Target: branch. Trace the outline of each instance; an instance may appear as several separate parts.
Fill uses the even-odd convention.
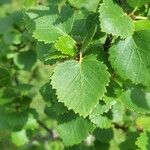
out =
[[[44,129],[49,133],[51,140],[55,140],[59,139],[60,141],[60,138],[56,135],[54,134],[53,130],[50,129],[44,124],[39,120],[37,120],[37,123]]]
[[[104,47],[104,51],[106,51],[106,53],[111,46],[111,44],[113,37],[110,33],[108,36],[107,34],[107,37],[103,47]]]
[[[125,125],[120,125],[116,123],[113,123],[115,128],[118,129],[120,129],[126,132],[127,130],[128,132],[128,127]]]

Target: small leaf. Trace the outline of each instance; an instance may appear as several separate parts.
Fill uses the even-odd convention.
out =
[[[124,122],[124,117],[126,113],[126,109],[124,105],[125,104],[123,104],[119,102],[115,104],[112,109],[112,114],[113,120],[112,118],[113,122],[121,124],[125,123]]]
[[[137,126],[138,127],[144,130],[150,130],[150,117],[148,116],[140,116],[142,117],[137,118],[136,122]]]
[[[141,6],[149,3],[150,1],[150,0],[127,0],[127,3],[134,8],[135,7],[141,7]]]
[[[94,117],[95,115],[95,117],[103,114],[108,112],[111,108],[116,102],[117,101],[113,100],[109,102],[106,103],[108,104],[101,105],[103,104],[99,104],[95,107],[90,115],[90,117]]]
[[[149,60],[150,54],[150,41],[149,43],[150,35],[150,30],[141,30],[134,33],[133,37],[128,37],[128,38],[124,40],[120,40],[117,44],[113,45],[110,49],[110,57],[109,59],[113,67],[117,72],[123,79],[129,79],[135,83],[137,84],[140,83],[146,86],[149,86],[150,80],[150,58]]]
[[[75,47],[76,42],[73,40],[73,38],[68,35],[67,35],[60,37],[58,40],[57,42],[56,40],[55,47],[57,50],[63,52],[61,53],[67,54],[73,56],[75,53],[76,48]]]
[[[1,18],[0,21],[0,35],[3,34],[12,29],[13,21],[11,17],[3,17],[5,18]]]
[[[22,4],[24,8],[28,9],[36,5],[37,3],[37,1],[35,0],[22,0]]]
[[[38,42],[37,45],[36,49],[37,55],[38,58],[42,61],[44,61],[44,64],[48,64],[52,65],[59,61],[61,61],[66,58],[68,58],[68,55],[63,54],[57,50],[56,50],[52,44],[46,44],[43,42]]]
[[[117,139],[120,140],[121,138],[121,141],[123,137],[124,139],[119,145],[119,149],[123,150],[123,149],[127,150],[125,149],[130,150],[137,150],[138,148],[135,144],[136,141],[139,135],[140,134],[136,131],[127,131],[126,133],[126,137],[124,137],[124,132],[121,137],[120,135],[120,139]]]
[[[15,88],[17,91],[24,95],[27,94],[28,95],[31,91],[32,93],[33,87],[33,85],[29,84],[21,83],[17,85],[16,84]]]
[[[37,120],[36,120],[34,115],[33,114],[29,114],[29,115],[28,119],[24,127],[24,129],[28,129],[33,130],[39,127],[39,124],[37,122]]]
[[[46,107],[45,109],[50,115],[50,113],[53,114],[60,115],[58,114],[63,114],[69,110],[63,105],[65,104],[58,102],[57,97],[55,93],[55,91],[49,83],[47,83],[45,84],[40,88],[40,92],[43,98],[49,107]]]
[[[76,118],[78,119],[75,119],[69,122],[61,124],[57,127],[59,133],[61,138],[62,138],[63,141],[66,146],[70,146],[76,144],[78,144],[85,139],[88,135],[88,134],[94,130],[94,128],[93,124],[85,119],[81,118]]]
[[[139,113],[150,113],[150,93],[147,93],[142,90],[143,89],[137,88],[132,88],[130,89],[129,89],[122,93],[121,97],[119,98],[126,106],[132,110],[133,110]]]
[[[91,43],[97,29],[97,24],[98,16],[95,12],[95,14],[90,14],[87,18],[86,23],[87,33],[83,41],[82,47],[81,51],[85,51]]]
[[[112,138],[113,139],[114,134],[112,128],[104,129],[97,128],[94,132],[95,137],[96,135],[96,139],[97,139],[101,142],[105,143],[105,144],[109,142]]]
[[[150,21],[148,20],[139,20],[134,22],[135,27],[135,31],[145,30],[149,30],[150,28]]]
[[[90,11],[88,12],[94,11],[92,12],[96,12],[96,9],[99,2],[99,0],[91,0],[93,1],[85,0],[69,0],[67,1],[71,4],[70,5],[78,9],[80,9],[85,8],[83,9]]]
[[[142,150],[149,150],[150,148],[150,132],[145,131],[139,135],[141,136],[139,137],[138,138],[135,144]]]
[[[9,32],[5,32],[4,36],[4,40],[5,44],[9,45],[14,44],[18,45],[21,44],[22,40],[21,42],[21,34],[16,32],[12,32],[8,31]]]
[[[12,112],[12,110],[6,109],[4,106],[0,106],[0,119],[1,117],[0,125],[0,129],[7,129],[15,131],[18,131],[23,128],[23,127],[26,123],[28,118],[28,114],[29,110],[24,110],[20,112],[18,112],[13,110],[15,112]]]
[[[40,93],[45,101],[47,102],[50,101],[52,102],[57,100],[55,93],[55,90],[53,90],[51,85],[48,83],[44,84],[40,89]]]
[[[101,115],[97,116],[94,116],[90,117],[91,122],[93,123],[98,127],[102,129],[106,129],[111,127],[112,122],[108,117]]]
[[[11,135],[12,142],[17,146],[19,147],[24,145],[28,143],[29,141],[29,140],[26,134],[26,132],[23,128],[23,130],[16,132],[12,132]]]
[[[107,128],[111,127],[111,121],[107,116],[103,116],[103,114],[108,112],[115,103],[115,101],[107,104],[105,104],[103,105],[99,104],[94,108],[92,112],[89,116],[89,118],[93,124],[94,123],[97,127],[103,128]]]
[[[17,66],[19,69],[30,70],[31,70],[36,61],[36,53],[34,51],[28,50],[30,51],[24,51],[17,54],[14,58],[14,62]]]
[[[9,84],[10,84],[10,76],[9,72],[5,69],[0,67],[0,86],[5,86]]]
[[[71,31],[73,24],[74,19],[73,16],[73,10],[68,6],[63,6],[59,14],[58,8],[55,6],[46,7],[44,6],[39,6],[32,9],[29,9],[29,10],[26,14],[25,18],[27,25],[28,30],[32,33],[33,33],[33,37],[37,39],[38,41],[42,41],[46,43],[50,43],[54,42],[61,36],[65,35]]]
[[[114,35],[119,36],[122,38],[124,38],[128,37],[133,34],[134,26],[132,19],[123,12],[122,8],[121,8],[111,0],[104,0],[102,4],[100,6],[99,10],[100,16],[100,20],[102,31],[106,32],[106,33]]]

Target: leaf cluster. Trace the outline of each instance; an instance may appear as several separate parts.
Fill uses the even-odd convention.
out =
[[[2,149],[19,149],[24,150],[28,149],[53,150],[97,150],[101,149],[108,150],[134,150],[138,149],[145,150],[150,150],[150,45],[150,0],[92,0],[23,0],[19,2],[7,0],[0,2],[0,146]]]

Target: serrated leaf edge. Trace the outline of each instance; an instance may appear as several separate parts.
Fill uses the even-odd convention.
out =
[[[129,17],[132,22],[133,28],[131,32],[133,33],[126,36],[116,35],[116,34],[111,32],[107,32],[107,34],[110,34],[115,37],[116,36],[122,38],[120,39],[124,39],[130,36],[134,33],[134,24],[131,18]],[[104,3],[101,3],[99,6],[98,13],[99,11],[99,17],[101,21],[101,8],[103,4],[104,6]],[[100,24],[101,30],[102,32],[106,33],[102,25],[101,26],[101,22],[100,20]],[[125,13],[124,13],[123,9],[116,4],[120,9],[122,9],[123,12],[125,16],[129,16]]]
[[[81,117],[85,118],[91,114],[93,110],[98,104],[100,100],[104,97],[107,92],[107,88],[105,88],[109,86],[109,84],[110,80],[109,80],[111,76],[109,72],[107,71],[108,69],[106,65],[102,62],[101,63],[105,65],[105,69],[108,75],[108,78],[107,83],[104,89],[103,95],[100,97],[98,101],[90,111],[88,114],[89,115],[82,115],[78,112],[76,112],[73,108],[66,106],[66,104],[63,102],[59,100],[57,91],[53,85],[51,84],[52,85],[52,89],[55,89],[56,91],[56,95],[59,103],[60,102],[64,104],[64,107],[65,105],[68,109],[69,110],[73,110],[74,113],[79,115]],[[60,64],[56,65],[58,66],[62,64],[61,62]],[[52,71],[55,72],[55,69]],[[97,60],[96,60],[96,61],[100,62]],[[52,75],[51,76],[52,78]],[[52,82],[52,79],[51,80]]]
[[[72,56],[70,57],[74,56],[70,54],[66,54],[65,52],[61,51],[61,49],[56,48],[55,45],[61,38],[65,36],[70,37],[73,39],[75,44],[76,44],[76,42],[72,37],[67,34],[61,36],[54,42],[52,43],[54,43],[54,47],[60,52],[63,54],[67,55],[68,57]]]

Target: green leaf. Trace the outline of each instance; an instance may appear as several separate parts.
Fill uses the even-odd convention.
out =
[[[150,150],[150,145],[150,70],[150,17],[149,0],[45,0],[0,0],[0,150],[45,150],[140,150]],[[50,129],[52,133],[51,136],[44,128]]]
[[[113,122],[122,124],[124,122],[125,112],[126,114],[126,109],[124,105],[124,104],[118,102],[118,103],[115,104],[112,109],[112,114],[113,120],[112,118]]]
[[[36,46],[36,48],[37,58],[41,60],[42,61],[44,61],[50,54],[51,56],[53,52],[54,54],[55,50],[56,49],[53,49],[51,44],[46,44],[43,42],[38,42]]]
[[[23,127],[26,123],[28,118],[28,111],[30,110],[24,110],[20,112],[14,111],[15,110],[10,110],[4,107],[5,106],[0,106],[0,119],[1,117],[0,125],[0,129],[7,129],[15,131],[17,131],[23,128]]]
[[[37,55],[38,58],[42,61],[44,61],[44,64],[49,64],[51,65],[66,58],[68,58],[68,55],[63,54],[57,50],[56,50],[52,44],[44,44],[44,42],[38,42],[37,45],[36,49]]]
[[[55,93],[55,90],[53,90],[51,85],[48,83],[44,84],[40,89],[40,93],[45,101],[48,102],[48,101],[52,101],[52,102],[57,100]]]
[[[76,118],[78,116],[72,111],[68,111],[68,109],[61,104],[63,103],[57,103],[55,106],[55,104],[49,107],[48,108],[48,104],[45,108],[44,111],[46,115],[52,119],[56,120],[59,124],[61,124],[72,120]]]
[[[56,89],[56,93],[59,101],[64,103],[68,108],[68,109],[72,109],[77,113],[85,117],[91,113],[91,112],[98,102],[102,97],[106,91],[106,86],[108,85],[109,79],[109,73],[105,70],[107,69],[105,65],[98,61],[89,57],[89,59],[87,58],[83,59],[81,63],[77,61],[73,60],[67,61],[61,64],[60,64],[55,68],[53,76],[51,78],[52,82],[51,83],[54,89]]]
[[[17,54],[14,58],[14,62],[17,66],[19,69],[31,70],[36,61],[36,53],[34,51],[30,50],[28,51],[24,51]]]
[[[150,21],[148,20],[139,20],[134,22],[135,27],[135,31],[145,30],[149,30],[150,28]]]
[[[106,54],[103,48],[103,44],[102,46],[99,41],[95,42],[94,42],[87,48],[86,53],[87,56],[92,57],[102,62],[107,63],[107,59]]]
[[[90,118],[98,116],[108,112],[111,108],[116,102],[115,100],[110,100],[112,101],[108,101],[107,104],[103,104],[102,106],[102,104],[98,104],[93,110],[91,114],[89,116]]]
[[[16,132],[12,132],[11,135],[12,142],[17,146],[19,147],[24,145],[28,143],[29,141],[29,140],[26,134],[26,132],[23,128],[23,130]]]
[[[150,132],[145,131],[141,133],[140,136],[140,138],[139,136],[135,144],[142,150],[149,150],[150,148]]]
[[[71,34],[76,41],[80,43],[81,43],[81,41],[85,38],[87,30],[86,29],[86,18],[85,20],[84,16],[81,11],[77,11],[75,14],[75,19],[71,33]]]
[[[122,148],[121,145],[126,139],[124,131],[122,129],[114,128],[113,129],[113,133],[111,134],[113,134],[112,137],[114,137],[110,140],[109,145],[110,146],[112,150],[116,149],[117,150],[126,150],[126,147],[127,147],[128,150],[128,148],[129,147],[125,146]],[[108,134],[112,135],[109,133],[106,133],[106,135],[110,135]],[[112,132],[110,128],[108,131],[110,130]]]
[[[110,49],[110,57],[109,59],[113,67],[117,72],[123,79],[129,79],[136,84],[141,83],[146,86],[149,86],[150,80],[150,56],[150,41],[149,43],[150,35],[150,30],[141,30],[134,33],[133,37],[128,37],[127,39],[119,41],[117,44],[113,45]]]
[[[9,72],[5,69],[0,67],[0,86],[5,86],[9,84],[10,84],[10,76]]]
[[[97,29],[97,26],[98,14],[94,13],[95,14],[90,14],[87,18],[86,23],[87,33],[83,41],[82,47],[81,51],[85,51],[88,46],[90,45],[95,34]]]
[[[135,7],[141,7],[141,6],[149,3],[150,1],[150,0],[127,0],[127,3],[134,8]]]
[[[88,135],[88,134],[94,130],[94,128],[93,124],[85,119],[81,118],[76,118],[78,119],[75,119],[69,122],[61,124],[57,127],[59,133],[65,145],[66,146],[70,146],[76,144],[78,144],[85,139]]]
[[[22,0],[22,4],[24,8],[28,9],[36,5],[37,4],[37,0]]]
[[[76,50],[75,45],[76,43],[72,37],[68,35],[64,35],[66,36],[62,36],[58,39],[59,40],[55,42],[55,48],[59,51],[60,51],[65,54],[67,54],[73,56]]]
[[[33,87],[33,85],[29,84],[22,83],[17,85],[16,84],[15,88],[17,91],[18,92],[22,94],[22,95],[26,95],[27,94],[28,95],[31,91],[32,93]]]
[[[5,18],[1,18],[0,21],[0,35],[3,34],[8,31],[12,28],[13,21],[11,17],[3,17]]]
[[[64,150],[64,146],[62,142],[58,140],[53,140],[55,141],[51,141],[47,142],[46,146],[47,148],[47,150]],[[55,2],[59,1],[63,1],[61,0],[49,0],[51,1],[55,1]],[[43,147],[41,150],[46,148],[45,147],[42,143]],[[34,149],[33,148],[33,150],[34,150]]]
[[[37,117],[32,114],[29,114],[28,120],[27,121],[24,127],[24,129],[28,129],[33,130],[39,127],[39,124],[38,124],[36,119],[34,118]]]
[[[121,8],[111,0],[104,0],[102,4],[100,6],[99,10],[100,16],[100,20],[102,31],[107,32],[105,33],[111,34],[117,36],[121,36],[119,37],[124,38],[128,37],[133,34],[134,26],[134,25],[131,18],[125,14]]]
[[[89,11],[97,12],[96,11],[96,9],[99,2],[99,0],[91,0],[93,1],[85,0],[69,0],[67,1],[71,4],[70,5],[78,9],[84,8],[85,9]]]
[[[117,101],[109,98],[104,97],[106,98],[104,99],[107,99],[107,103],[102,105],[103,104],[98,104],[93,110],[91,114],[90,113],[89,118],[91,121],[92,122],[98,127],[103,128],[107,128],[111,127],[111,123],[112,123],[110,119],[106,116],[103,116],[103,114],[106,114],[116,102]]]
[[[142,116],[138,118],[137,117],[136,123],[138,128],[146,130],[150,130],[150,117],[148,116]]]
[[[73,10],[68,6],[64,6],[59,14],[58,9],[56,6],[44,7],[46,6],[39,6],[29,10],[27,14],[28,16],[25,17],[27,23],[27,27],[30,32],[33,33],[33,37],[37,39],[38,41],[42,41],[46,43],[51,43],[56,41],[59,37],[67,34],[71,31],[73,23]]]
[[[58,102],[57,97],[55,93],[55,91],[50,84],[51,83],[47,83],[45,84],[40,88],[40,92],[43,98],[49,107],[45,108],[45,111],[49,112],[48,113],[53,115],[54,114],[55,116],[61,114],[63,114],[69,110],[63,105],[65,104]]]
[[[96,115],[98,116],[94,115],[96,116],[90,116],[90,119],[92,123],[93,123],[98,127],[102,129],[106,129],[111,127],[112,122],[108,117],[101,115]]]
[[[139,135],[140,134],[136,131],[126,131],[126,133],[123,132],[121,135],[115,135],[118,136],[114,138],[116,138],[114,142],[118,142],[119,141],[118,145],[119,143],[119,149],[123,150],[127,150],[125,149],[130,150],[137,150],[138,149],[136,145],[135,144],[136,140]],[[124,137],[125,134],[126,137]],[[120,141],[121,139],[122,141],[123,142]],[[117,131],[119,131],[118,129]]]
[[[113,139],[113,135],[114,137],[113,133],[114,135],[112,128],[104,129],[97,128],[94,132],[94,135],[97,137],[95,138],[102,142],[106,144],[107,143],[112,139]]]
[[[51,109],[49,110],[58,115],[61,115],[67,112],[68,112],[67,106],[66,108],[64,105],[64,104],[56,101],[49,109]],[[56,119],[56,118],[55,117],[55,119]]]
[[[129,89],[122,93],[119,99],[130,109],[139,113],[150,113],[150,93],[147,93],[142,90],[143,89],[137,88],[133,88]]]
[[[21,43],[21,34],[13,32],[8,31],[10,32],[5,32],[4,35],[4,40],[5,44],[9,45],[14,44],[16,44],[17,45]]]

